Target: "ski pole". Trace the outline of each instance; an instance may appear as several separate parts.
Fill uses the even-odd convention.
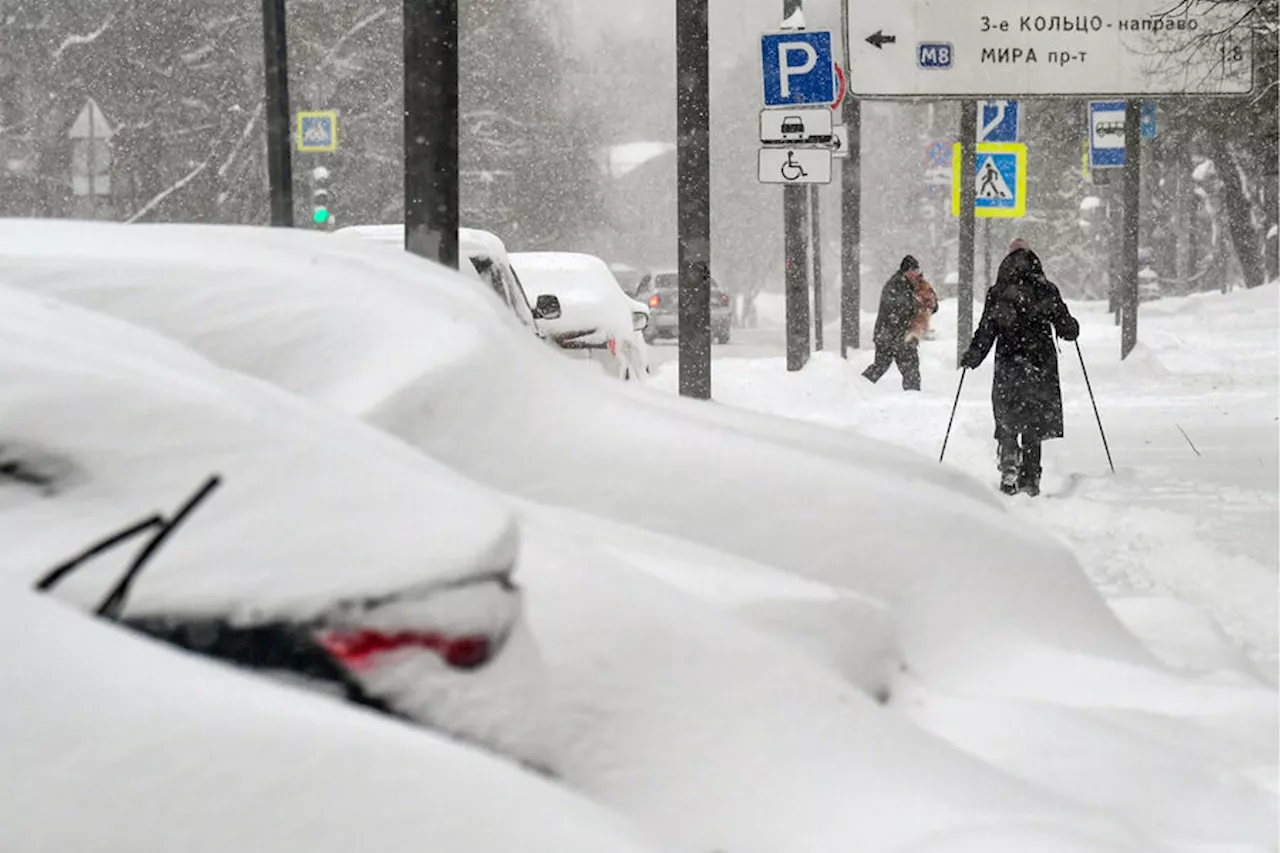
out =
[[[1075,342],[1078,356],[1095,416],[1099,429],[1102,441],[1111,471],[1114,475],[1115,470],[1108,444],[1100,417],[1083,357],[1081,349],[1077,338]]]
[[[940,465],[943,461],[947,445],[958,405],[965,376],[967,372],[967,368],[962,368],[961,374],[946,431],[939,459]]]

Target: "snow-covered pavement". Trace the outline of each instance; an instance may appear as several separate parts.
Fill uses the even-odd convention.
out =
[[[1067,542],[1122,619],[1167,662],[1196,673],[1241,668],[1277,684],[1277,585],[1278,557],[1277,492],[1278,286],[1274,284],[1255,290],[1163,300],[1142,305],[1139,348],[1121,363],[1117,329],[1101,303],[1073,303],[1083,329],[1080,343],[1116,467],[1111,475],[1074,345],[1063,343],[1061,361],[1067,437],[1045,444],[1044,495],[1036,500],[1020,496],[1007,501],[1012,512]],[[922,345],[924,393],[904,395],[896,369],[873,387],[858,374],[872,358],[868,348],[853,352],[847,363],[831,352],[818,353],[800,374],[787,374],[781,354],[766,358],[717,357],[713,369],[713,396],[720,403],[843,427],[909,447],[937,459],[959,376],[955,368],[955,301],[949,300],[934,319],[937,338]],[[996,487],[990,394],[992,359],[966,380],[945,461]],[[675,392],[678,367],[673,361],[655,370],[652,385]],[[869,341],[873,315],[866,314],[862,339]],[[946,560],[947,542],[938,542],[939,560]]]

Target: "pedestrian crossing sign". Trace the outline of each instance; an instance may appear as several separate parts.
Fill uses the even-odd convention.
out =
[[[337,119],[336,112],[326,111],[324,112],[298,112],[297,117],[297,148],[299,152],[332,152],[337,150],[337,138],[336,129]]]
[[[1027,170],[1026,145],[1022,143],[980,143],[976,146],[975,197],[975,216],[981,218],[1023,218],[1026,212],[1026,174]],[[958,143],[953,146],[952,171],[952,215],[959,218],[961,207],[961,147]]]

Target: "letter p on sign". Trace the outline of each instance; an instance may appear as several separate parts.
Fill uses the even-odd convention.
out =
[[[761,62],[764,102],[767,107],[806,105],[829,105],[835,101],[837,90],[831,33],[827,31],[791,31],[766,35],[761,36]]]

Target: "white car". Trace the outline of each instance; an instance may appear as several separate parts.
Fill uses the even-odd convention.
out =
[[[148,329],[0,285],[0,407],[5,413],[5,436],[0,454],[0,537],[6,542],[0,580],[40,586],[58,598],[99,612],[161,641],[264,674],[281,675],[359,705],[483,744],[535,766],[551,768],[534,711],[546,689],[523,623],[520,594],[511,579],[519,541],[513,514],[483,489],[389,437],[263,383],[226,371]],[[495,729],[487,706],[503,699],[529,705],[529,721]]]
[[[638,379],[650,373],[648,347],[643,334],[649,322],[649,308],[627,296],[604,261],[592,255],[560,252],[526,252],[511,254],[511,263],[531,293],[557,297],[561,311],[560,318],[546,325],[564,348],[579,348],[609,353],[613,358],[612,374],[624,379]]]
[[[464,273],[473,273],[476,278],[491,289],[523,325],[535,334],[545,339],[542,322],[558,320],[561,310],[557,300],[551,297],[538,301],[530,302],[519,278],[513,270],[503,241],[491,232],[468,228],[459,228],[459,255],[469,261],[459,266]],[[335,236],[352,237],[404,250],[404,224],[376,225],[350,226],[333,231]]]

